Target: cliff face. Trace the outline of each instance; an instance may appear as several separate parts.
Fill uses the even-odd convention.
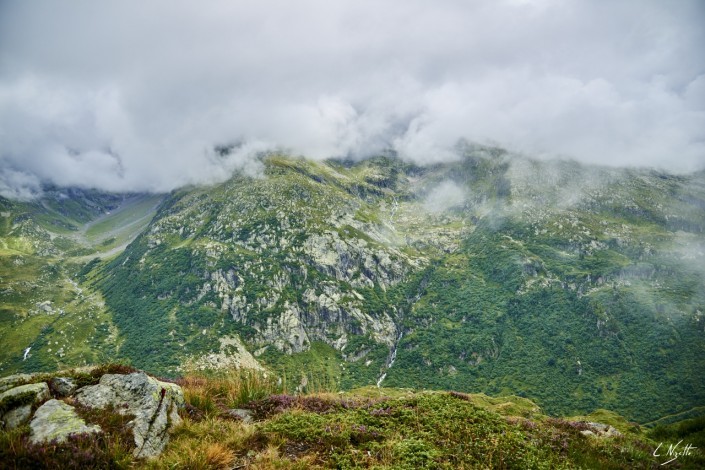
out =
[[[650,171],[585,167],[571,162],[541,162],[507,154],[499,149],[466,148],[457,162],[421,168],[386,157],[357,162],[316,162],[273,155],[262,159],[263,172],[257,177],[237,176],[216,186],[180,189],[165,198],[152,220],[119,255],[75,269],[60,252],[55,263],[94,305],[92,350],[129,359],[137,366],[162,374],[179,374],[185,367],[268,366],[311,381],[320,375],[342,387],[371,384],[456,389],[531,396],[550,411],[568,414],[606,406],[639,420],[688,409],[705,401],[705,269],[705,181],[702,175],[676,176]],[[51,309],[62,309],[75,321],[88,303],[64,302],[53,295]],[[34,359],[48,354],[52,340],[31,342]],[[675,405],[668,396],[684,397]]]

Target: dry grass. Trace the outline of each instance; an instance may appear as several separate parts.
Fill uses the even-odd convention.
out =
[[[293,460],[281,454],[279,446],[269,445],[262,451],[255,455],[253,459],[244,468],[255,470],[292,469],[290,470],[303,470],[315,468],[321,468],[320,464],[316,466],[314,457],[310,455],[305,455],[295,460]]]
[[[159,459],[144,463],[147,467],[155,469],[179,468],[200,469],[248,468],[255,469],[306,469],[315,467],[315,455],[289,455],[282,448],[283,442],[264,437],[256,425],[225,418],[227,409],[240,407],[255,400],[261,400],[275,394],[287,393],[285,382],[259,372],[246,370],[229,370],[216,373],[191,372],[177,382],[183,390],[187,405],[184,420],[174,431],[169,444]],[[325,397],[333,401],[338,396],[331,394]]]
[[[238,407],[253,400],[261,399],[276,393],[286,393],[285,382],[257,371],[233,369],[212,374],[194,372],[189,374],[178,382],[183,389],[186,401],[193,407],[199,410],[208,417],[216,416],[226,409]]]
[[[254,431],[253,426],[237,422],[213,418],[206,418],[199,422],[186,418],[181,425],[176,428],[164,453],[159,459],[148,463],[149,467],[155,469],[178,468],[201,469],[213,469],[232,468],[245,448]]]
[[[213,443],[208,445],[205,451],[205,463],[208,468],[219,469],[226,469],[230,468],[235,459],[235,452],[219,443]]]

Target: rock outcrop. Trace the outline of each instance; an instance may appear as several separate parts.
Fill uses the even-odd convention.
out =
[[[586,436],[601,437],[617,437],[622,435],[617,429],[610,425],[600,423],[592,422],[587,422],[583,424],[586,424],[590,429],[582,430],[581,433]]]
[[[69,396],[75,392],[77,388],[77,385],[73,379],[69,377],[54,377],[49,382],[51,389],[58,395],[64,397]]]
[[[22,374],[16,374],[2,378],[0,378],[0,393],[8,390],[15,387],[20,384],[25,383],[30,380],[33,376],[29,374]]]
[[[93,434],[102,432],[101,428],[96,425],[86,425],[85,421],[76,414],[75,408],[59,400],[51,399],[38,408],[34,415],[30,424],[31,431],[30,436],[30,442],[36,444],[53,441],[62,442],[72,435],[88,433]]]
[[[178,385],[157,380],[142,372],[126,374],[103,374],[97,384],[77,388],[80,381],[69,371],[63,371],[52,377],[48,374],[18,374],[0,380],[3,390],[0,394],[0,429],[14,429],[30,421],[30,442],[36,444],[52,441],[63,442],[71,435],[102,432],[99,426],[85,422],[72,405],[79,404],[84,407],[96,409],[110,408],[112,412],[135,417],[128,424],[134,437],[135,449],[133,454],[137,457],[155,457],[161,453],[168,441],[168,433],[173,426],[182,422],[177,410],[185,405],[182,389]],[[97,379],[98,375],[91,369],[82,369],[81,374],[91,373]]]
[[[173,425],[178,424],[181,420],[178,414],[178,408],[184,406],[183,392],[180,387],[172,383],[162,382],[150,377],[143,372],[138,372],[126,375],[112,374],[103,375],[98,384],[81,388],[76,393],[75,398],[82,405],[93,408],[104,408],[112,405],[116,411],[123,414],[131,414],[136,416],[131,423],[136,446],[135,457],[153,457],[159,455],[168,441],[168,430]]]
[[[32,405],[46,401],[50,396],[49,388],[45,382],[39,383],[20,385],[0,393],[0,421],[3,429],[13,429],[27,422],[30,418]]]

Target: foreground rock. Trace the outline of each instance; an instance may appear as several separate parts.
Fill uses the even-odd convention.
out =
[[[68,377],[53,377],[50,382],[51,389],[58,395],[64,397],[69,396],[76,391],[77,387],[76,383],[72,378]]]
[[[33,375],[29,374],[15,374],[7,377],[0,378],[0,392],[4,392],[10,389],[16,387],[19,383],[25,383],[32,379]]]
[[[30,436],[30,442],[37,444],[53,441],[62,442],[72,435],[88,433],[91,434],[102,432],[101,428],[96,425],[86,425],[85,421],[78,416],[73,407],[61,401],[55,399],[51,399],[38,408],[30,424],[31,431]]]
[[[13,429],[27,422],[31,416],[31,410],[32,406],[46,400],[50,397],[50,393],[49,388],[45,382],[32,384],[20,385],[0,393],[0,428],[7,429]]]
[[[590,428],[582,431],[580,433],[586,436],[601,437],[617,437],[622,435],[617,429],[609,425],[600,423],[590,422],[584,423]]]
[[[105,408],[111,405],[120,414],[131,414],[135,416],[131,424],[136,446],[134,454],[138,457],[153,457],[160,454],[168,441],[168,431],[170,427],[181,422],[177,409],[184,406],[183,392],[179,386],[152,378],[141,372],[126,375],[110,374],[103,375],[98,384],[81,388],[76,393],[75,397],[82,405],[93,408]]]
[[[18,374],[0,379],[0,429],[14,429],[30,421],[30,442],[35,443],[47,442],[55,439],[62,443],[70,435],[87,433],[94,434],[102,431],[99,426],[87,424],[77,413],[72,405],[77,403],[85,407],[101,409],[110,408],[117,413],[134,416],[128,425],[134,437],[136,457],[156,457],[162,452],[168,441],[168,433],[173,426],[181,422],[178,411],[185,404],[182,390],[178,385],[159,381],[142,372],[127,374],[104,374],[96,385],[85,386],[77,390],[78,382],[95,379],[86,376],[93,373],[95,368],[83,368],[58,372],[52,376],[48,374]],[[66,403],[51,397],[66,399]]]
[[[228,415],[245,423],[251,423],[253,420],[252,411],[247,409],[230,409],[226,411]]]

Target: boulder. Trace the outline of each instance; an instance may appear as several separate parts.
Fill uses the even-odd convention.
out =
[[[102,409],[112,405],[114,408],[123,407],[124,403],[119,400],[114,390],[109,386],[101,384],[96,384],[98,385],[86,386],[77,390],[74,397],[81,405],[92,408]]]
[[[227,414],[232,417],[245,423],[251,423],[253,420],[252,414],[253,414],[251,410],[245,409],[227,409]]]
[[[50,397],[49,389],[46,383],[40,382],[41,383],[21,385],[10,389],[0,393],[0,420],[3,429],[13,429],[27,422],[30,416],[32,405],[40,403]]]
[[[159,381],[148,376],[143,371],[126,375],[110,374],[103,375],[98,384],[81,388],[76,392],[75,399],[86,407],[103,408],[111,404],[118,413],[135,415],[131,424],[136,446],[135,457],[153,457],[159,455],[168,441],[168,432],[171,426],[178,424],[181,420],[177,410],[185,404],[182,390],[178,385]]]
[[[21,383],[30,381],[34,376],[30,374],[25,374],[21,373],[2,378],[0,378],[0,393],[4,392],[10,389],[15,387]]]
[[[622,435],[617,429],[610,425],[600,423],[592,422],[582,422],[589,428],[580,432],[585,436],[600,437],[617,437]]]
[[[77,434],[102,432],[101,428],[96,425],[86,425],[85,421],[78,416],[73,407],[61,401],[55,399],[51,399],[38,408],[30,424],[30,443],[37,444],[53,441],[62,442],[66,440],[68,436]]]
[[[10,430],[14,429],[20,426],[29,421],[31,414],[32,405],[28,404],[13,409],[5,413],[2,417],[2,421],[5,429]]]
[[[64,397],[69,396],[77,390],[77,386],[73,378],[67,377],[54,377],[49,382],[51,389],[58,395]]]

